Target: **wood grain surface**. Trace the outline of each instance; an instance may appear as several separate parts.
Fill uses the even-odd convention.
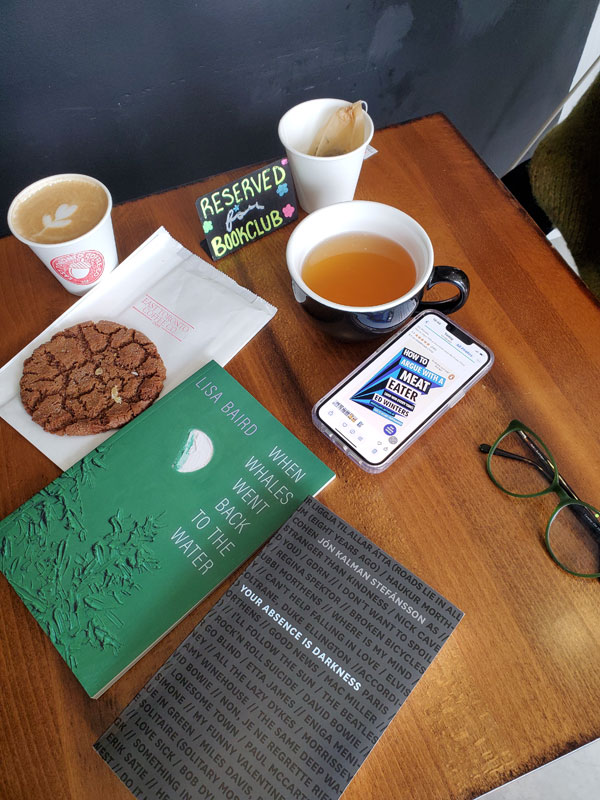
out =
[[[314,328],[293,299],[284,256],[290,225],[218,262],[217,267],[279,308],[275,317],[226,368],[284,424],[337,473],[337,478],[320,496],[321,501],[461,608],[466,616],[370,754],[344,795],[345,800],[467,800],[600,735],[600,586],[598,581],[573,578],[554,565],[543,546],[543,530],[556,498],[514,499],[499,492],[488,478],[478,443],[492,441],[515,416],[533,428],[551,448],[563,473],[585,501],[600,504],[600,389],[600,307],[523,211],[444,117],[436,115],[375,133],[373,144],[379,153],[365,162],[355,197],[396,205],[419,220],[432,238],[436,263],[462,267],[471,279],[471,297],[455,319],[494,350],[494,369],[381,476],[364,474],[311,425],[312,404],[376,348],[376,343],[340,344]],[[0,797],[4,800],[126,800],[132,796],[91,748],[93,743],[230,585],[234,575],[161,641],[99,700],[90,700],[5,579],[0,575]],[[75,301],[21,242],[10,237],[0,241],[0,363],[5,363]],[[186,247],[200,255],[202,234],[193,201],[199,196],[251,170],[246,168],[114,208],[113,216],[120,257],[124,258],[161,225]],[[60,471],[1,419],[1,513],[2,518],[57,476]]]

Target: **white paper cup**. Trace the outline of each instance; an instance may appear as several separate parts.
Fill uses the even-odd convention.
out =
[[[350,102],[338,99],[322,98],[304,102],[288,110],[279,122],[278,133],[281,142],[285,148],[293,177],[299,204],[308,213],[329,205],[353,199],[366,149],[373,136],[374,128],[371,118],[365,113],[365,139],[361,146],[350,152],[339,156],[323,157],[312,156],[307,154],[318,133],[337,109],[352,105]]]
[[[12,234],[18,239],[27,245],[69,292],[76,295],[82,295],[94,286],[117,265],[118,259],[111,216],[112,206],[112,197],[106,186],[96,179],[85,175],[66,173],[47,177],[37,181],[24,189],[15,197],[8,210],[8,224]],[[16,231],[13,224],[14,209],[28,196],[49,183],[70,179],[84,180],[100,186],[106,194],[107,208],[101,220],[89,231],[68,241],[49,244],[40,243],[29,240]]]

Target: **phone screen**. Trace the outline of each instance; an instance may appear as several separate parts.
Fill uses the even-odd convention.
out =
[[[379,351],[361,368],[318,404],[315,410],[318,420],[341,440],[343,444],[371,466],[381,465],[411,438],[418,436],[437,413],[451,406],[460,399],[467,385],[474,382],[474,378],[491,366],[492,355],[464,331],[453,324],[445,317],[434,312],[427,312],[414,320],[403,333]]]

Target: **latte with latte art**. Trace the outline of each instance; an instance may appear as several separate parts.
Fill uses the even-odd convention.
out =
[[[80,177],[67,177],[44,183],[37,188],[35,183],[30,192],[25,192],[12,210],[11,221],[14,232],[24,239],[39,244],[55,244],[73,240],[93,229],[104,217],[109,203],[106,191],[100,183]]]

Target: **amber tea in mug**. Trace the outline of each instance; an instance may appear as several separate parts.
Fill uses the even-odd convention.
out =
[[[461,308],[469,296],[469,279],[462,270],[449,266],[434,266],[433,246],[426,232],[416,220],[397,208],[376,202],[360,200],[336,203],[314,211],[299,222],[289,237],[286,249],[286,259],[294,297],[312,321],[324,331],[341,340],[352,341],[374,338],[389,334],[398,328],[412,315],[426,309],[434,309],[448,315]],[[447,299],[429,301],[424,295],[431,287],[445,282],[459,290]]]
[[[307,287],[325,300],[342,305],[354,307],[376,306],[390,302],[410,292],[418,279],[415,264],[409,253],[399,243],[381,235],[365,232],[347,232],[326,239],[315,246],[307,255],[302,265],[301,276]]]

